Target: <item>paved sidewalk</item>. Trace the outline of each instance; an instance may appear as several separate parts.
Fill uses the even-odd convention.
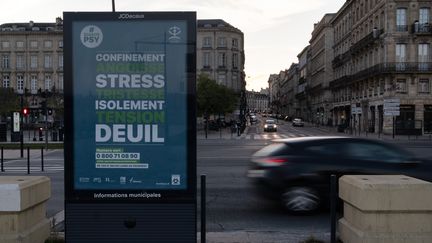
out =
[[[303,232],[292,232],[264,231],[234,231],[230,232],[206,232],[206,242],[211,243],[299,243],[311,239],[319,240],[323,242],[330,242],[330,233],[324,232],[311,232],[306,234]],[[200,242],[200,233],[198,233],[198,242]]]
[[[385,134],[371,133],[365,132],[351,131],[347,129],[343,132],[337,132],[337,128],[335,127],[321,126],[316,126],[311,124],[307,124],[307,126],[314,127],[314,128],[322,131],[327,132],[331,135],[345,136],[360,137],[366,138],[383,140],[398,141],[431,141],[432,143],[432,135],[422,135],[418,136],[412,135],[399,135]]]

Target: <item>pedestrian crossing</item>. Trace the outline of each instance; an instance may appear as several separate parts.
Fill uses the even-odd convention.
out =
[[[40,166],[30,166],[30,173],[55,173],[59,172],[64,171],[64,166],[45,166],[43,172]],[[27,166],[4,166],[4,172],[1,172],[0,170],[0,175],[3,173],[12,173],[23,174],[28,172],[28,170]]]
[[[266,140],[283,139],[290,138],[301,137],[312,136],[308,134],[282,134],[274,133],[272,134],[247,134],[240,137],[236,137],[235,139],[257,140]]]

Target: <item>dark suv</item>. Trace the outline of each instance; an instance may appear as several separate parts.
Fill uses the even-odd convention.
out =
[[[248,173],[260,193],[266,197],[280,201],[291,212],[301,212],[314,211],[329,202],[330,182],[330,176],[334,174],[339,176],[350,174],[402,174],[424,180],[432,181],[432,169],[431,162],[417,159],[413,155],[397,146],[375,140],[347,137],[303,137],[278,140],[255,153],[252,158],[252,165]]]

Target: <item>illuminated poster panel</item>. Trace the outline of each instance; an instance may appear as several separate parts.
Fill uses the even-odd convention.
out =
[[[82,195],[86,198],[101,199],[159,199],[171,194],[195,191],[196,171],[195,144],[195,58],[196,18],[195,13],[65,13],[65,74],[67,78],[66,103],[66,170],[67,187],[72,197]]]

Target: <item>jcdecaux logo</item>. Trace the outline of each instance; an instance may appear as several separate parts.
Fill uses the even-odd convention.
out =
[[[80,37],[82,44],[88,48],[95,48],[99,46],[102,42],[103,38],[103,34],[101,29],[98,27],[94,25],[89,25],[85,27],[84,27],[81,32]]]

